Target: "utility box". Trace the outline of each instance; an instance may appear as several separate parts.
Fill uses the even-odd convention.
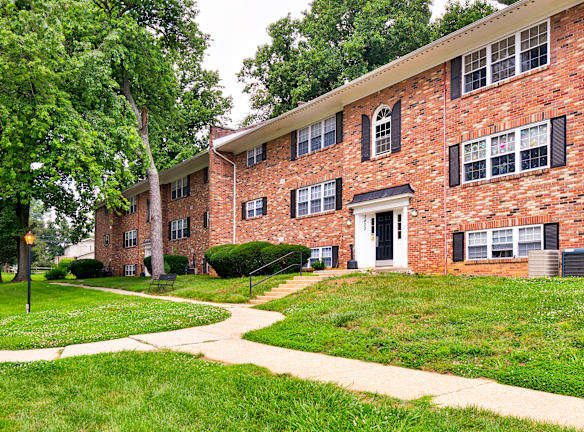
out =
[[[567,249],[562,252],[562,275],[566,277],[571,276],[576,276],[580,277],[584,276],[584,248],[578,248],[574,249]]]
[[[528,274],[529,278],[538,278],[559,276],[561,263],[561,255],[559,250],[530,250],[528,254]]]

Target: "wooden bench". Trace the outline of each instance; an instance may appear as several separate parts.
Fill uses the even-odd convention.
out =
[[[149,290],[164,291],[168,288],[172,289],[177,278],[177,274],[161,274],[157,279],[153,279],[149,287]]]

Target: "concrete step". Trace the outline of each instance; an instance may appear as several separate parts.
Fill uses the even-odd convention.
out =
[[[262,296],[257,296],[256,299],[260,300],[269,301],[274,300],[282,297],[276,297],[265,295],[260,295]]]
[[[281,298],[287,296],[288,293],[280,292],[270,291],[264,293],[264,296],[276,298]]]
[[[320,281],[324,279],[324,277],[322,276],[294,276],[293,281]]]
[[[248,302],[255,305],[260,304],[266,303],[267,302],[266,300],[252,299]]]
[[[300,290],[299,288],[291,288],[287,286],[279,286],[281,287],[274,288],[270,291],[275,292],[292,293],[296,292]]]

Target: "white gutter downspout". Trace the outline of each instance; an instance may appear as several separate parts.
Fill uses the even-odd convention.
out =
[[[224,160],[233,165],[233,238],[232,243],[236,245],[236,164],[217,151],[214,146],[212,148],[213,152]]]

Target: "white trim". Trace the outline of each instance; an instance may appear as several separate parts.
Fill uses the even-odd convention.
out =
[[[258,198],[260,199],[251,200],[246,203],[246,219],[262,216],[263,216],[263,198]],[[250,214],[250,210],[251,210],[253,214],[251,216]],[[258,215],[258,211],[259,209],[259,213]]]
[[[394,196],[386,197],[368,201],[357,203],[350,203],[347,207],[354,210],[354,214],[365,213],[373,210],[374,211],[385,209],[390,209],[409,205],[410,198],[414,196],[413,192]]]
[[[174,200],[188,196],[189,187],[188,180],[189,180],[188,175],[171,182],[171,200]],[[175,195],[173,198],[173,192]]]
[[[391,140],[391,128],[393,127],[392,120],[392,108],[385,104],[381,104],[375,111],[372,117],[371,143],[372,143],[371,153],[373,157],[391,153],[391,149],[392,145]],[[376,129],[377,125],[385,124],[389,123],[390,127],[389,138],[389,147],[387,151],[383,152],[377,152],[377,136]],[[389,111],[389,120],[379,121],[378,122],[377,117],[381,110],[386,109]]]
[[[527,258],[527,255],[521,256],[519,254],[519,234],[520,230],[528,228],[540,228],[540,249],[536,250],[543,250],[544,246],[544,228],[543,224],[536,224],[532,225],[526,225],[478,230],[469,231],[465,232],[465,261],[497,260],[502,259]],[[511,230],[513,238],[512,256],[508,257],[493,257],[493,233],[507,230]],[[474,234],[477,233],[486,233],[486,238],[487,256],[484,258],[469,258],[469,240],[470,234]],[[530,243],[536,243],[535,241]]]
[[[472,50],[467,52],[462,55],[462,93],[467,94],[489,86],[489,85],[507,80],[544,67],[549,66],[551,59],[550,45],[551,39],[551,35],[550,17],[545,19],[521,28],[520,30],[509,33]],[[534,28],[545,23],[547,26],[547,62],[535,68],[529,69],[525,71],[521,71],[521,32]],[[514,75],[493,82],[492,77],[492,68],[493,64],[492,57],[492,45],[493,45],[511,37],[514,36],[515,50],[514,56],[515,64],[515,71]],[[466,76],[468,72],[466,70],[466,57],[484,49],[486,52],[486,81],[485,85],[466,91]]]
[[[333,246],[320,246],[318,247],[311,247],[311,255],[308,260],[304,267],[305,268],[311,268],[311,263],[313,259],[315,260],[324,261],[326,268],[331,268],[333,261]],[[330,249],[330,256],[323,256],[324,249]],[[317,256],[313,257],[313,253],[317,250]],[[330,265],[327,264],[327,259],[330,259]]]
[[[319,150],[330,147],[336,144],[336,116],[330,116],[304,127],[300,128],[297,132],[296,155],[298,157],[307,154],[312,153]],[[313,127],[317,126],[320,128],[320,143],[318,148],[313,149],[312,145],[312,141]],[[307,151],[303,153],[300,153],[300,136],[302,131],[306,131],[307,137],[307,141],[301,141],[307,143]],[[327,145],[325,143],[325,133],[330,133],[333,132],[334,142]],[[326,132],[325,126],[328,121],[332,121],[334,128],[330,131]]]
[[[247,166],[251,166],[263,161],[263,145],[258,146],[251,149],[247,150],[247,155],[246,160]],[[252,163],[250,163],[250,159],[254,159]]]
[[[123,248],[137,247],[137,230],[135,229],[136,230],[132,230],[124,232],[124,241]]]
[[[137,264],[132,264],[128,265],[125,265],[125,275],[126,277],[137,276]]]
[[[336,180],[330,180],[328,181],[322,182],[296,189],[296,216],[300,217],[319,214],[330,211],[336,211]],[[333,208],[329,209],[324,208],[326,198],[332,198],[333,202]],[[320,211],[312,211],[312,201],[316,201],[320,200]],[[314,189],[320,186],[320,197],[313,199],[312,194]],[[325,196],[325,192],[326,186],[332,184],[333,194]],[[300,191],[306,191],[308,200],[300,202]],[[307,204],[307,212],[303,214],[300,214],[300,205],[305,203]]]
[[[172,221],[171,222],[171,236],[170,240],[175,240],[187,238],[187,234],[188,226],[187,218],[182,218]],[[179,228],[179,224],[181,225]]]

